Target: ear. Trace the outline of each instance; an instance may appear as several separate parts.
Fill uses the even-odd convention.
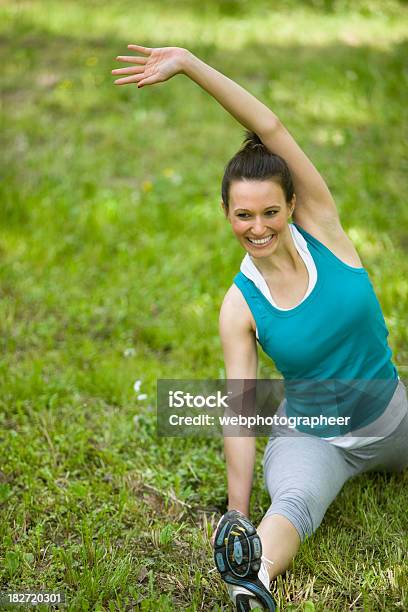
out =
[[[291,201],[289,206],[290,214],[289,212],[289,217],[291,217],[295,209],[296,205],[296,194],[294,193]]]
[[[228,211],[223,201],[224,200],[221,200],[220,205],[226,219],[228,219]]]

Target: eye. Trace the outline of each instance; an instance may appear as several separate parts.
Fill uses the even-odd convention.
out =
[[[244,219],[249,217],[250,215],[247,213],[238,213],[237,217],[238,216],[240,218]]]
[[[268,216],[274,216],[279,211],[275,210],[268,210],[270,211],[266,211],[265,215]]]

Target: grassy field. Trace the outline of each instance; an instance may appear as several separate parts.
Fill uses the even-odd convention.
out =
[[[375,287],[390,331],[389,341],[401,376],[406,378],[408,359],[406,314],[408,285],[406,114],[408,9],[406,3],[389,0],[277,2],[235,0],[199,1],[4,0],[0,3],[2,159],[0,190],[0,427],[0,590],[65,590],[68,610],[217,611],[230,609],[225,588],[214,572],[208,537],[225,506],[226,484],[222,439],[157,438],[155,395],[157,378],[201,379],[225,377],[218,330],[218,309],[244,255],[219,210],[222,169],[241,144],[244,131],[217,103],[183,75],[151,88],[115,87],[110,72],[130,42],[151,46],[183,46],[249,89],[276,112],[320,170],[335,197],[344,226],[357,247]],[[397,475],[370,474],[347,483],[314,536],[304,544],[290,572],[278,579],[273,589],[281,611],[408,610],[408,535],[407,472]],[[261,459],[266,439],[257,439],[258,456],[251,517],[257,523],[270,504],[263,486]],[[259,377],[277,376],[272,364],[261,355]]]

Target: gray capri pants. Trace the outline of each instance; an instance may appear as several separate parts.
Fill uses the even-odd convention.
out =
[[[408,466],[408,412],[395,430],[387,437],[356,449],[343,449],[321,438],[278,427],[274,428],[264,452],[263,467],[265,484],[272,502],[265,516],[276,514],[284,515],[295,527],[302,541],[313,534],[319,526],[327,509],[338,494],[347,480],[362,473],[371,471],[399,472]],[[408,405],[405,385],[400,380],[396,392],[396,399]]]

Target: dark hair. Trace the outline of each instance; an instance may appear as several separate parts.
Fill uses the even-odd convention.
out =
[[[245,133],[246,137],[240,149],[228,163],[227,163],[222,181],[222,199],[227,212],[229,207],[229,192],[231,183],[235,180],[249,179],[252,180],[265,180],[272,179],[278,183],[282,188],[287,203],[291,202],[294,192],[293,181],[289,169],[285,160],[278,155],[271,152],[262,142],[256,133],[246,130]]]

